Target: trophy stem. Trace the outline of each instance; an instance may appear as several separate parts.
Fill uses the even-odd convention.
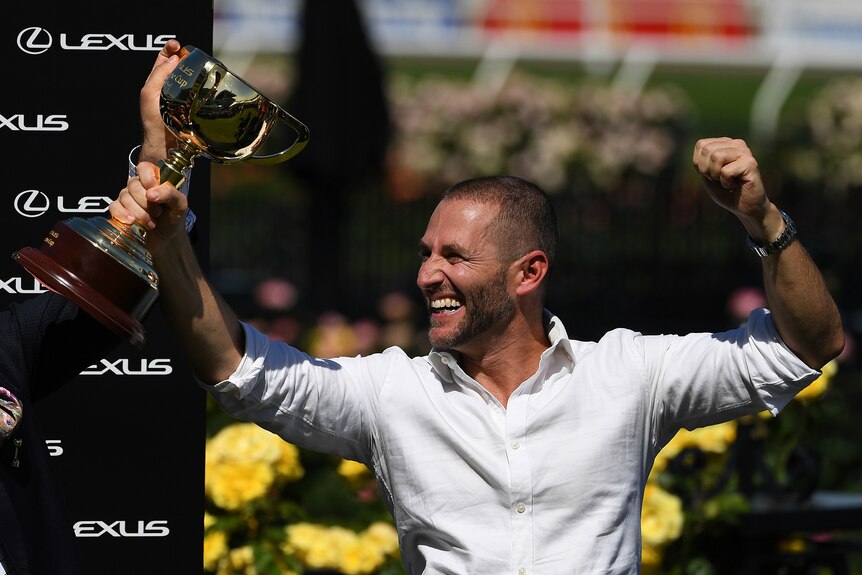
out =
[[[184,171],[194,166],[194,158],[199,152],[187,143],[181,141],[177,147],[170,150],[166,159],[159,162],[160,174],[160,183],[169,182],[178,188],[185,180]]]

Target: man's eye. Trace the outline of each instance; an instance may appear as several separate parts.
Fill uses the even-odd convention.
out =
[[[448,263],[453,264],[463,261],[463,258],[459,255],[451,255],[446,258],[448,262]]]

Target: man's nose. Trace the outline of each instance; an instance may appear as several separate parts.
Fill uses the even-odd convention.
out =
[[[429,257],[420,266],[417,276],[417,284],[419,288],[425,289],[441,283],[443,280],[443,275],[440,264],[443,260],[440,258]]]

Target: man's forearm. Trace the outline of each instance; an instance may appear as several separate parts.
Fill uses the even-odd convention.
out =
[[[171,252],[155,256],[155,266],[160,278],[160,304],[166,318],[182,345],[198,378],[207,383],[216,383],[227,378],[238,367],[244,348],[244,333],[238,319],[219,294],[214,291],[204,276],[189,242],[183,239]]]
[[[810,367],[818,369],[840,353],[844,344],[844,334],[839,312],[820,272],[805,249],[797,240],[782,251],[762,259],[765,292],[773,319],[784,342]]]

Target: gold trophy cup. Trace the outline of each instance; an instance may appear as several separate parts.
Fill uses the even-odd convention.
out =
[[[307,127],[232,73],[219,61],[193,46],[185,46],[180,53],[181,59],[163,86],[160,97],[160,111],[166,126],[177,139],[178,145],[169,151],[167,159],[159,163],[161,181],[180,186],[184,180],[184,171],[192,167],[196,157],[201,156],[220,164],[243,162],[259,164],[276,164],[292,158],[305,147],[308,139]],[[139,224],[126,225],[114,219],[94,218],[73,218],[59,222],[47,234],[38,248],[26,247],[14,253],[12,257],[47,288],[70,299],[110,329],[140,348],[145,344],[145,331],[140,322],[156,301],[158,294],[158,278],[145,245],[147,230]],[[295,131],[295,138],[287,148],[272,154],[256,156],[277,120]]]

